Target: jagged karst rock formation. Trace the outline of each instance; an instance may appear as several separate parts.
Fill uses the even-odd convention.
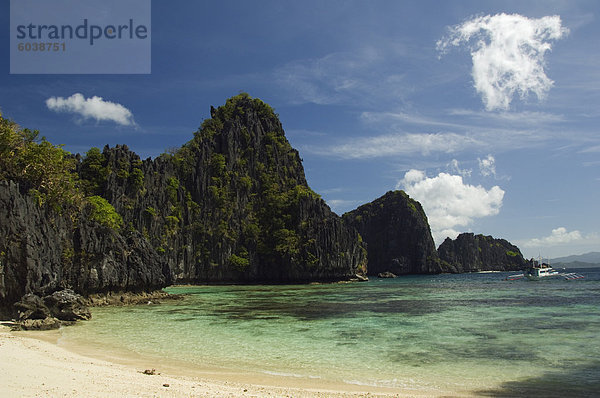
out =
[[[131,230],[119,232],[106,227],[88,218],[86,211],[82,212],[75,223],[68,214],[60,214],[45,206],[40,206],[26,193],[21,192],[19,184],[11,181],[0,181],[0,302],[13,303],[26,294],[33,293],[44,296],[65,288],[71,288],[80,293],[151,290],[163,287],[172,282],[164,272],[162,259],[139,232]]]
[[[345,224],[307,184],[299,154],[287,141],[281,124],[271,108],[261,101],[243,94],[228,100],[225,106],[210,109],[212,118],[206,120],[193,139],[176,152],[142,162],[125,147],[104,148],[105,168],[123,170],[119,179],[119,172],[110,174],[104,183],[103,194],[123,218],[125,223],[142,232],[160,253],[177,282],[293,282],[347,279],[364,272],[366,254],[356,232]],[[136,167],[140,169],[144,179],[136,188],[136,180],[130,178]]]
[[[412,199],[403,191],[389,191],[384,195],[370,203],[361,206],[354,210],[343,215],[344,221],[357,229],[367,244],[368,260],[368,275],[377,275],[381,273],[390,272],[396,275],[409,274],[428,274],[445,272],[444,265],[439,259],[426,216],[419,202]]]
[[[449,271],[456,273],[484,271],[515,271],[524,269],[528,264],[518,247],[503,239],[496,239],[491,236],[477,235],[470,233],[462,233],[454,240],[448,238],[439,246],[438,251],[440,258],[449,264]]]
[[[57,147],[42,147],[59,160],[58,165],[68,170],[73,160],[74,170],[48,177],[43,162],[38,166],[41,177],[36,179],[24,174],[16,156],[32,144],[27,131],[20,133],[24,138],[15,144],[16,128],[3,118],[0,138],[14,146],[0,162],[0,307],[6,307],[32,292],[42,297],[67,287],[82,295],[120,291],[148,291],[176,283],[227,282],[299,282],[347,280],[366,273],[366,251],[356,230],[346,225],[307,184],[298,152],[289,145],[278,117],[267,104],[242,93],[217,109],[211,107],[211,118],[204,121],[192,140],[176,151],[143,161],[124,145],[101,150],[93,148],[85,155],[70,159]],[[56,178],[64,182],[65,189],[57,190]],[[55,185],[50,190],[47,179]]]

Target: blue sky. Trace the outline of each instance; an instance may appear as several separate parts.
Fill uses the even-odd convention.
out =
[[[62,144],[71,152],[84,152],[93,146],[125,144],[145,158],[184,144],[209,114],[210,105],[219,105],[242,90],[271,104],[280,117],[290,143],[300,151],[309,183],[339,215],[396,188],[405,190],[425,206],[437,245],[447,236],[466,231],[504,238],[518,245],[526,256],[559,256],[600,250],[600,67],[600,3],[593,1],[248,1],[205,2],[153,0],[152,5],[152,74],[142,75],[9,75],[9,1],[2,2],[0,39],[6,55],[0,59],[0,105],[3,115],[26,127],[38,129],[53,143]]]

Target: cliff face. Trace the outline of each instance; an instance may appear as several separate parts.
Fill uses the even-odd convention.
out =
[[[178,282],[261,282],[292,282],[347,279],[364,272],[366,257],[364,247],[359,243],[357,231],[347,227],[319,196],[308,187],[298,152],[290,146],[278,119],[270,107],[259,100],[241,94],[227,101],[226,105],[211,110],[211,119],[206,120],[193,139],[175,153],[142,162],[125,147],[104,149],[105,167],[113,171],[108,177],[102,189],[103,194],[123,217],[125,224],[143,233],[161,255]],[[138,167],[144,175],[136,189],[136,180],[130,177]],[[124,169],[120,178],[117,170]]]
[[[302,282],[318,280],[344,280],[366,272],[366,251],[356,231],[345,224],[307,184],[298,152],[291,147],[273,110],[261,101],[243,94],[228,100],[224,106],[211,110],[211,119],[207,119],[191,141],[175,152],[143,161],[125,146],[91,150],[82,158],[78,156],[75,163],[76,183],[85,198],[76,211],[57,212],[47,204],[41,205],[29,191],[32,183],[11,179],[17,172],[0,172],[0,304],[12,303],[27,293],[44,295],[62,288],[71,288],[82,294],[119,290],[136,291],[163,287],[172,283],[231,282]]]
[[[484,271],[515,271],[524,269],[528,264],[521,254],[520,249],[504,239],[496,239],[490,236],[478,235],[471,233],[462,233],[454,240],[448,238],[442,243],[438,249],[440,258],[450,264],[450,271],[454,273]]]
[[[45,206],[40,207],[27,193],[21,192],[19,185],[11,181],[0,181],[0,305],[15,302],[27,293],[34,293],[44,296],[60,289],[68,288],[87,293],[114,290],[149,290],[162,287],[171,282],[164,273],[160,259],[154,250],[137,231],[130,231],[124,234],[106,228],[91,220],[84,211],[75,223],[68,214],[62,215]]]
[[[444,266],[438,257],[428,223],[427,218],[419,202],[412,199],[403,191],[390,191],[383,196],[370,203],[363,205],[356,209],[343,215],[344,222],[358,230],[363,239],[367,243],[368,259],[368,275],[375,275],[385,272],[391,272],[396,275],[407,274],[422,274],[439,273],[444,271]]]

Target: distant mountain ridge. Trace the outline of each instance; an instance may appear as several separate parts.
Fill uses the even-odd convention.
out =
[[[550,263],[554,265],[558,265],[574,267],[589,267],[591,266],[596,267],[600,267],[600,252],[591,252],[580,255],[573,255],[551,259]]]

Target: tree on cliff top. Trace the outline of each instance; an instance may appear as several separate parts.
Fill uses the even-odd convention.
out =
[[[82,197],[77,187],[78,177],[74,172],[76,164],[76,160],[60,146],[56,146],[47,141],[44,137],[38,139],[39,131],[35,130],[23,129],[12,121],[4,118],[0,114],[0,180],[13,180],[21,183],[40,204],[47,203],[57,210],[63,209],[69,206],[80,204]]]

